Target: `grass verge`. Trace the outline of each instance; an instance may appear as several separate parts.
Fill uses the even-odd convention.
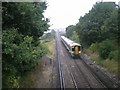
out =
[[[54,39],[50,39],[50,40],[44,43],[44,44],[47,48],[48,49],[47,54],[49,56],[53,56],[55,53],[54,46],[55,48],[55,43]]]

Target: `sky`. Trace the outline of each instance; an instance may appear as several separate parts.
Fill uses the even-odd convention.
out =
[[[73,25],[77,24],[80,17],[81,16],[83,16],[91,10],[94,4],[97,2],[103,1],[104,2],[116,2],[117,5],[120,0],[44,0],[48,3],[47,6],[48,4],[47,10],[45,10],[44,16],[46,17],[44,18],[49,18],[50,20],[49,25],[50,23],[50,27],[49,29],[65,28],[69,26],[69,25]]]

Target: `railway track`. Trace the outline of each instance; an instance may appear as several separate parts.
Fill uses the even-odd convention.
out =
[[[83,58],[81,58],[82,63],[91,71],[91,75],[92,73],[96,79],[102,84],[105,86],[103,87],[110,88],[120,88],[120,85],[117,83],[106,74],[104,72],[97,68],[97,73],[95,69],[89,66]]]
[[[83,72],[76,61],[75,59],[74,61],[76,65],[76,66],[81,73],[82,75],[85,79],[88,84],[89,87],[91,88],[95,88],[93,87],[92,86],[89,81],[86,77],[85,73]],[[91,72],[90,70],[89,74],[90,72],[94,77],[98,82],[99,82],[101,86],[105,88],[105,87],[99,79],[92,73]],[[87,69],[88,69],[88,68],[87,67]]]
[[[78,88],[77,81],[75,79],[75,77],[72,71],[71,70],[71,66],[69,62],[68,61],[67,59],[66,62],[68,64],[66,64],[68,72],[70,73],[74,87],[76,90],[78,90],[79,86]]]
[[[64,75],[63,72],[61,62],[59,52],[58,54],[59,50],[57,50],[61,48],[59,47],[58,49],[58,43],[59,45],[58,41],[59,42],[56,38],[56,50],[57,56],[58,70],[59,74],[60,88],[61,90],[65,90],[65,88],[67,88],[66,84],[65,83],[65,79],[63,75]],[[78,88],[75,78],[73,74],[73,72],[71,72],[70,67],[67,63],[66,65],[66,69],[67,71],[70,75],[70,80],[72,80],[72,84],[76,90],[78,90]],[[66,60],[65,61],[66,63]]]
[[[91,87],[88,80],[86,78],[83,72],[82,71],[79,67],[77,63],[75,62],[77,61],[74,61],[76,65],[77,69],[78,67],[79,75],[81,74],[84,78],[87,83],[87,85],[90,89]],[[81,73],[80,74],[80,72],[81,72]]]
[[[89,81],[86,77],[84,73],[78,65],[75,59],[73,59],[70,57],[69,56],[71,56],[67,53],[68,51],[64,48],[62,48],[66,51],[65,56],[68,56],[69,57],[69,58],[65,58],[70,60],[66,60],[67,62],[65,63],[69,64],[67,66],[70,70],[69,71],[73,79],[74,84],[76,89],[81,88],[81,85],[77,83],[77,80],[76,82],[75,78],[80,79],[81,78],[85,78],[83,79],[82,79],[84,83],[84,88],[91,88],[91,89],[95,87],[91,86]],[[79,74],[79,76],[77,75],[77,78],[76,75],[73,74],[75,71],[74,71],[75,69],[77,73],[78,74]],[[101,85],[98,87],[105,87],[103,84],[102,85],[100,81],[99,82]],[[73,71],[72,69],[72,65],[76,65],[75,66],[74,70]],[[63,44],[62,47],[64,47]],[[84,67],[83,66],[83,68],[84,68]],[[97,79],[97,81],[98,81],[98,80]],[[79,81],[78,80],[78,82],[79,82]]]
[[[84,78],[85,87],[83,88],[90,88],[92,90],[92,88],[97,88],[93,85],[91,85],[91,81],[90,83],[89,79],[87,79],[87,75],[86,77],[85,72],[82,71],[75,59],[71,59],[73,60],[67,60],[70,62],[67,62],[69,65],[73,65],[73,62],[78,73],[81,78]],[[102,88],[106,87],[99,81],[99,79],[96,80],[100,83],[100,85],[96,87]],[[70,63],[71,61],[71,64]],[[84,67],[83,66],[83,68],[84,68]]]
[[[60,58],[58,52],[58,46],[57,48],[58,44],[57,46],[58,42],[56,39],[56,52],[58,65],[59,78],[60,84],[60,89],[63,90],[65,89],[65,83],[63,75],[63,73],[61,65]]]
[[[75,59],[70,58],[67,52],[63,53],[62,51],[60,54],[61,49],[65,49],[67,51],[65,48],[61,42],[60,44],[60,39],[59,37],[57,38],[56,36],[56,53],[58,68],[59,77],[59,81],[60,89],[63,90],[65,89],[71,85],[72,85],[71,87],[76,89],[77,90],[82,86],[79,85],[84,85],[81,87],[87,88],[91,88],[89,89],[96,88],[116,88],[120,86],[110,78],[100,70],[101,71],[96,72],[94,68],[93,68],[85,62],[84,58],[78,59],[75,60]],[[73,69],[72,65],[76,66]],[[61,54],[66,54],[62,56],[61,55]],[[81,83],[83,82],[84,84]],[[60,45],[62,44],[62,46]],[[64,48],[62,48],[63,46]],[[68,85],[69,82],[69,86]],[[83,78],[85,79],[82,79]]]
[[[85,76],[81,69],[76,65],[75,60],[73,60],[72,58],[69,57],[68,53],[65,53],[65,56],[68,56],[69,58],[66,58],[66,65],[67,65],[67,68],[72,78],[72,79],[74,86],[75,89],[78,90],[79,88],[89,88],[92,89],[92,87],[90,85],[89,81],[86,78]],[[75,65],[74,69],[72,68],[72,65]],[[82,83],[79,82],[82,80]],[[67,52],[67,50],[64,48],[66,51]],[[75,74],[75,72],[78,72]],[[78,74],[76,75],[76,74]],[[74,70],[75,70],[75,71]]]
[[[97,72],[87,64],[83,58],[80,58],[83,60],[81,60],[84,65],[89,71],[90,74],[94,76],[94,77],[99,83],[99,85],[100,83],[103,88],[120,88],[120,85],[117,83],[112,79],[108,76],[106,75],[108,74],[106,74],[100,70],[97,70],[100,72]],[[90,84],[89,80],[86,79],[85,73],[83,73],[83,72],[80,67],[79,67],[77,62],[76,62],[77,61],[73,59],[73,60],[75,63],[77,68],[78,68],[79,72],[81,72],[82,75],[88,84],[89,87],[92,88]],[[69,59],[69,61],[70,61],[70,60]],[[81,74],[79,74],[79,75],[80,75]]]
[[[75,89],[78,90],[78,88],[84,87],[83,88],[89,88],[91,89],[95,87],[90,85],[90,83],[88,79],[86,79],[86,76],[84,75],[84,72],[82,72],[82,70],[79,67],[75,61],[75,60],[72,59],[72,60],[68,60],[72,58],[69,58],[67,57],[67,58],[65,58],[66,60],[65,60],[66,62],[65,63],[66,63],[66,68],[67,68],[67,70],[69,73],[71,77],[71,79]],[[63,88],[62,86],[63,86],[63,84],[62,83],[63,83],[63,81],[66,81],[64,80],[64,76],[62,76],[63,74],[59,76],[62,76],[62,77],[60,77],[61,79],[60,79],[61,81],[60,81],[61,82],[61,88]],[[75,65],[75,69],[72,70],[72,65]],[[59,60],[59,62],[58,63],[60,64],[60,59],[59,59],[59,55],[58,55],[58,60]],[[76,70],[76,73],[77,75],[74,74],[74,70]],[[69,56],[68,55],[64,53],[65,54],[65,56]],[[83,82],[83,83],[80,83],[80,81]],[[65,85],[64,85],[64,89],[65,89]],[[59,72],[62,72],[59,70]],[[60,50],[60,47],[59,47]],[[79,79],[77,80],[77,79]],[[81,85],[83,85],[81,86]],[[101,86],[103,86],[101,85]],[[59,43],[60,44],[60,43]],[[63,46],[62,47],[63,47]],[[59,66],[60,66],[60,65]],[[59,73],[60,74],[60,73]],[[63,79],[62,79],[63,78]],[[62,80],[61,79],[62,79]],[[80,80],[80,81],[79,80]],[[82,81],[81,81],[82,80]],[[61,81],[62,81],[62,82]],[[65,84],[65,83],[64,83]],[[83,84],[84,83],[84,84]],[[99,87],[100,87],[100,86]]]
[[[60,59],[58,58],[58,71],[59,71],[59,78],[60,78],[60,88],[63,89],[65,88],[65,82],[64,82],[65,80],[64,80],[63,71],[62,70]],[[59,57],[59,56],[58,56]]]

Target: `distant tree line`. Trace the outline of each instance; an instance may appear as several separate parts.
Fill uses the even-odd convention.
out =
[[[94,51],[98,51],[99,55],[103,58],[105,59],[107,58],[114,59],[118,60],[118,56],[120,41],[119,43],[120,37],[120,31],[118,27],[119,23],[120,25],[120,19],[119,21],[120,15],[120,10],[117,5],[113,2],[97,2],[89,12],[90,13],[85,14],[83,17],[81,16],[78,23],[75,25],[71,25],[66,28],[66,33],[69,38],[72,37],[73,34],[74,36],[73,32],[76,32],[79,39],[80,45],[81,43],[84,48],[88,48],[91,47],[92,51],[94,48]]]
[[[39,44],[39,37],[41,37],[42,36],[44,31],[48,30],[49,25],[47,24],[49,20],[43,16],[43,13],[47,6],[46,2],[7,2],[3,2],[2,5],[2,28],[3,32],[2,37],[2,84],[3,88],[18,88],[20,87],[20,83],[22,79],[23,76],[28,72],[34,69],[37,64],[38,60],[45,54],[45,50],[43,46]]]

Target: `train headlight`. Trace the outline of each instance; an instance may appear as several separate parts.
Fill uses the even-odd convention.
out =
[[[81,51],[78,52],[81,53]]]

